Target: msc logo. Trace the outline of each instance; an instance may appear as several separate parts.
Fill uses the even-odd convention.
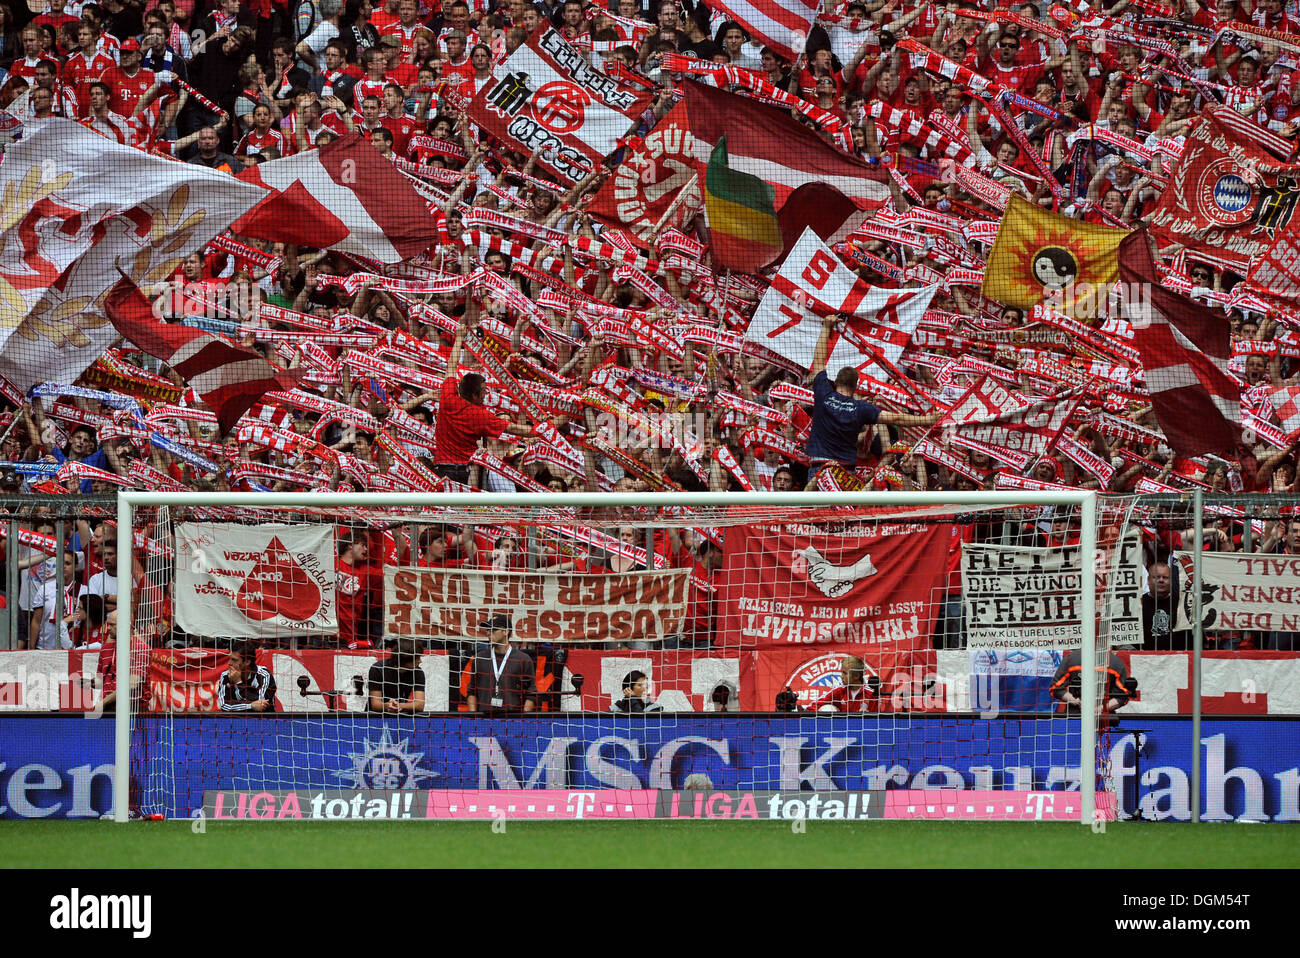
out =
[[[332,773],[349,787],[365,790],[413,789],[420,787],[420,780],[436,777],[438,772],[421,768],[423,753],[408,751],[409,739],[393,740],[386,728],[376,744],[367,739],[364,743],[362,752],[352,753],[347,756],[352,766]]]

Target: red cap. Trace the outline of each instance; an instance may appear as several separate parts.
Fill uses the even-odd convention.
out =
[[[128,38],[120,43],[119,49],[124,52],[141,52],[141,47],[139,41],[134,38]]]

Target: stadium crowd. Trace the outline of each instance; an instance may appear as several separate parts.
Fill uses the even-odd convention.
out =
[[[803,54],[791,63],[712,4],[619,0],[615,3],[313,0],[106,0],[102,4],[55,1],[31,13],[0,2],[0,106],[20,122],[61,114],[119,142],[233,174],[358,133],[419,184],[437,218],[439,242],[387,274],[353,255],[231,234],[189,254],[175,276],[144,292],[166,301],[166,315],[227,335],[281,367],[305,371],[296,390],[269,393],[225,436],[181,377],[122,342],[81,392],[7,395],[0,494],[111,493],[119,487],[202,490],[622,490],[1094,488],[1109,492],[1297,492],[1297,441],[1279,427],[1218,456],[1176,456],[1142,392],[1111,383],[1072,416],[1060,448],[1020,469],[978,450],[921,446],[931,422],[908,397],[950,404],[983,374],[1035,398],[1053,382],[1031,373],[1018,331],[1034,326],[1028,309],[985,300],[969,275],[990,256],[991,233],[962,228],[999,219],[1009,193],[1059,210],[1082,223],[1132,227],[1148,222],[1204,106],[1219,102],[1292,143],[1300,130],[1299,44],[1270,43],[1228,24],[1298,35],[1295,0],[1072,3],[1060,18],[1043,3],[828,2]],[[803,369],[733,345],[766,287],[761,277],[710,269],[684,179],[682,209],[647,240],[589,211],[603,184],[666,115],[691,62],[742,68],[847,126],[847,143],[797,109],[792,117],[873,166],[888,166],[892,203],[877,220],[897,228],[890,239],[858,233],[845,263],[870,286],[895,289],[939,283],[917,336],[895,364],[905,383],[856,382],[846,390],[871,399],[848,457],[815,442],[826,399]],[[653,102],[606,164],[572,185],[481,130],[466,113],[501,63],[546,20],[603,69],[653,91]],[[1245,276],[1193,248],[1174,250],[1167,285],[1219,310],[1235,349],[1229,366],[1259,422],[1273,421],[1268,395],[1300,378],[1291,319],[1242,293]],[[375,584],[385,562],[520,569],[531,561],[516,538],[432,526],[408,538],[347,531],[339,541],[339,594],[352,597],[341,645],[380,641]],[[30,545],[18,548],[30,648],[95,643],[115,588],[110,522],[93,518],[70,527],[64,618],[76,635],[59,639],[52,559]],[[1186,522],[1169,520],[1147,530],[1147,648],[1186,648],[1186,635],[1169,632],[1169,551],[1187,546]],[[1300,553],[1300,523],[1227,517],[1211,525],[1211,549]],[[646,566],[645,544],[628,528],[623,549],[552,549],[533,566],[615,572]],[[721,565],[720,544],[702,531],[656,536],[653,551],[709,580]],[[274,335],[313,329],[366,334],[391,347],[348,362],[348,347]],[[651,274],[549,239],[553,234],[662,257]],[[1075,521],[1044,516],[1026,520],[1014,542],[1071,541]],[[420,294],[421,277],[469,273],[481,265],[501,282]],[[968,76],[982,76],[1023,95],[997,111],[971,93]],[[1295,638],[1248,632],[1217,637],[1223,648],[1291,648]],[[712,614],[707,597],[697,599],[689,644],[709,645]],[[961,646],[961,625],[941,617],[934,644]],[[529,383],[530,403],[501,386],[500,366]],[[104,392],[146,403],[147,429]],[[1092,15],[1108,19],[1110,39],[1068,25]],[[1004,542],[1003,530],[973,523],[958,534]],[[699,70],[706,83],[739,89],[732,75]],[[710,346],[684,336],[693,327],[718,331]],[[53,523],[24,516],[30,531],[53,537]],[[1087,353],[1058,341],[1063,366]],[[967,176],[939,162],[958,158]]]

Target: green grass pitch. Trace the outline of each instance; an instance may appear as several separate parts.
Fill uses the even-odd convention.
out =
[[[802,835],[783,822],[507,822],[504,833],[494,833],[490,823],[209,822],[204,834],[194,834],[188,822],[49,821],[45,822],[0,822],[0,864],[10,867],[179,867],[183,868],[344,867],[627,867],[642,868],[739,867],[832,867],[1293,868],[1300,859],[1300,825],[1110,823],[1103,835],[1072,823],[886,822],[808,822]]]

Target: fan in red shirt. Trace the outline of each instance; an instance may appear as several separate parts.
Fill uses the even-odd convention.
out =
[[[979,71],[998,85],[1016,90],[1029,95],[1044,72],[1056,70],[1065,60],[1064,53],[1044,64],[1034,65],[1018,65],[1021,43],[1019,37],[1003,35],[998,38],[996,59],[989,54],[987,33],[981,33],[976,42],[981,55]]]
[[[393,151],[400,156],[405,156],[412,136],[421,131],[421,125],[404,112],[404,96],[401,87],[395,84],[388,84],[383,88],[382,104],[384,109],[379,118],[379,123],[393,134]]]
[[[419,555],[415,565],[424,568],[460,568],[472,563],[477,555],[477,547],[472,534],[467,530],[463,530],[459,533],[449,533],[441,526],[423,528],[419,536],[418,543]]]
[[[492,56],[490,48],[482,44],[477,44],[472,49],[469,60],[470,64],[474,71],[471,77],[460,84],[459,91],[467,100],[472,100],[483,87],[493,81],[492,66]]]
[[[115,609],[107,615],[104,634],[108,639],[100,649],[97,667],[98,684],[102,693],[100,708],[107,713],[114,712],[117,698],[116,641],[117,613]],[[130,643],[130,685],[133,697],[132,711],[138,713],[149,710],[152,696],[148,681],[148,672],[151,654],[151,647],[144,637],[133,631]]]
[[[814,703],[817,711],[835,711],[856,713],[882,711],[883,704],[878,677],[873,674],[868,680],[865,676],[865,666],[862,660],[854,656],[846,656],[841,664],[842,685],[830,691]]]
[[[70,56],[63,66],[61,80],[68,87],[70,87],[77,99],[82,117],[88,110],[88,84],[92,81],[101,79],[104,73],[116,67],[113,58],[95,49],[95,32],[89,25],[83,25],[79,28],[78,35],[82,46],[80,51]]]
[[[467,325],[477,320],[477,305],[472,299],[465,320],[458,329],[448,363],[448,373],[443,382],[440,394],[440,407],[435,428],[435,471],[446,478],[463,483],[467,481],[469,464],[480,438],[498,437],[506,432],[521,436],[532,435],[532,426],[513,424],[482,407],[486,393],[486,380],[480,373],[469,373],[458,379],[457,373]]]
[[[123,116],[131,116],[140,99],[154,83],[154,72],[141,68],[142,56],[139,42],[133,38],[122,42],[120,50],[121,65],[105,71],[101,79],[113,90],[109,105],[110,110]]]
[[[259,153],[269,148],[275,150],[279,156],[284,156],[284,137],[278,130],[272,129],[272,115],[269,105],[260,102],[253,110],[253,124],[249,131],[240,139],[234,154],[240,157]]]
[[[336,595],[338,628],[340,645],[350,649],[371,647],[366,627],[368,619],[369,593],[368,576],[365,567],[368,550],[368,542],[364,532],[355,532],[342,542],[339,556],[336,562]]]
[[[392,36],[397,38],[400,43],[402,54],[407,55],[412,52],[414,44],[414,37],[417,31],[425,29],[418,19],[418,5],[415,0],[400,0],[398,7],[399,22],[390,24],[380,31],[383,36]]]
[[[446,56],[441,65],[440,78],[450,84],[457,86],[474,78],[475,70],[470,57],[466,53],[467,40],[463,31],[455,30],[443,37],[446,51]]]

